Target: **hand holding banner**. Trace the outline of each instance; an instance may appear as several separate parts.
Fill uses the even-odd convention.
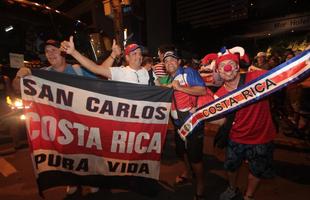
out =
[[[32,75],[25,77],[22,81],[22,93],[23,103],[30,108],[25,110],[26,120],[31,153],[40,192],[51,187],[59,185],[87,185],[99,187],[113,187],[130,189],[133,184],[145,183],[138,187],[147,186],[146,182],[155,183],[159,177],[160,160],[168,122],[171,103],[171,89],[111,81],[99,80],[41,70],[33,70]]]

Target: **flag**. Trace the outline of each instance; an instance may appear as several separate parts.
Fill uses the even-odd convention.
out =
[[[45,190],[54,186],[67,185],[87,185],[97,187],[131,189],[149,194],[154,193],[154,186],[159,178],[160,164],[160,159],[165,139],[171,103],[172,89],[153,87],[122,82],[110,81],[89,78],[42,70],[33,70],[31,75],[22,79],[21,86],[22,97],[25,109],[26,122],[32,160],[40,194]]]

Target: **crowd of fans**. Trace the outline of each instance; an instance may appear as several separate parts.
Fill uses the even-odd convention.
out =
[[[207,103],[239,87],[241,82],[247,82],[274,68],[280,64],[289,60],[295,56],[295,52],[288,50],[281,54],[277,53],[269,55],[265,52],[258,52],[254,58],[250,58],[242,47],[236,47],[229,49],[223,47],[220,52],[207,54],[200,60],[192,58],[184,60],[173,45],[161,45],[158,49],[158,59],[157,63],[151,56],[144,55],[142,47],[135,43],[127,45],[123,52],[117,44],[113,42],[111,55],[99,65],[83,55],[75,49],[72,36],[69,41],[62,41],[48,40],[45,44],[45,54],[50,64],[45,70],[97,78],[103,77],[107,79],[151,86],[159,86],[172,88],[174,92],[171,114],[175,128],[180,128],[180,122],[182,115],[186,117],[194,112],[200,105],[199,100],[207,96],[203,101]],[[309,138],[309,115],[310,111],[309,104],[309,78],[283,89],[275,94],[246,108],[242,108],[239,115],[234,116],[241,127],[248,127],[250,132],[245,132],[243,140],[234,136],[234,132],[238,131],[238,127],[230,127],[231,140],[228,145],[225,166],[229,176],[229,186],[219,198],[223,200],[233,199],[237,195],[242,195],[236,185],[232,182],[234,174],[239,167],[242,159],[246,159],[249,163],[252,171],[249,175],[249,185],[244,195],[244,199],[249,200],[254,199],[254,194],[261,178],[271,177],[271,166],[273,147],[271,143],[274,137],[275,130],[281,131],[287,135]],[[204,189],[202,157],[202,149],[204,128],[202,125],[193,138],[188,140],[186,144],[182,142],[176,133],[177,152],[184,161],[184,168],[190,166],[196,179],[196,192],[193,199],[200,200],[205,199]],[[247,155],[235,155],[237,149],[254,152],[258,151],[256,145],[260,145],[258,149],[265,149],[267,153],[263,155],[264,161],[253,158],[243,158]],[[264,127],[254,125],[254,121],[265,121],[264,125],[269,127],[263,142],[261,136],[257,140],[249,142],[247,138],[251,131],[259,130],[263,136],[266,130],[260,130]],[[23,68],[18,71],[13,83],[14,90],[19,91],[20,79],[32,73],[28,68]],[[184,169],[183,173],[176,178],[176,184],[181,185],[189,181],[190,169]],[[6,77],[1,76],[0,95],[5,96],[5,86],[8,82]],[[70,55],[78,61],[80,65],[68,64],[65,58],[65,54]],[[81,186],[68,188],[68,197],[75,195]],[[123,55],[124,61],[121,66],[113,66],[118,62]],[[275,123],[275,128],[267,119],[272,118]],[[241,81],[242,74],[246,74],[245,80]],[[93,188],[93,193],[97,192],[99,188]],[[217,124],[224,125],[219,120]],[[248,126],[253,122],[253,128]],[[262,165],[266,167],[261,170]],[[264,110],[263,114],[259,110]]]
[[[289,86],[269,97],[271,102],[271,107],[273,114],[273,118],[277,128],[289,136],[293,136],[305,139],[305,137],[309,138],[309,130],[308,117],[310,110],[309,105],[305,102],[309,102],[309,78]],[[290,49],[288,49],[280,53],[277,52],[273,53],[269,53],[261,51],[257,53],[254,57],[241,60],[240,63],[240,71],[243,72],[258,70],[270,70],[296,56],[301,51],[295,52]],[[214,93],[223,83],[215,69],[215,64],[211,62],[215,60],[214,55],[208,54],[199,60],[193,58],[187,59],[182,59],[181,65],[184,67],[191,67],[199,71],[201,76],[205,82],[205,83]],[[149,69],[150,67],[160,79],[165,80],[165,76],[163,72],[163,66],[159,75],[157,67],[162,66],[161,62],[156,63],[151,56],[145,56],[144,59],[143,66],[147,65]]]
[[[226,121],[223,127],[229,123],[228,128],[230,138],[226,148],[226,155],[224,166],[227,171],[229,186],[220,196],[220,200],[240,199],[253,200],[256,191],[260,183],[262,178],[272,178],[274,174],[272,166],[273,144],[275,133],[281,131],[286,135],[309,139],[309,117],[310,109],[308,104],[309,100],[309,77],[307,79],[289,86],[262,100],[247,107],[243,108],[233,115],[225,116]],[[213,53],[207,54],[198,62],[194,59],[185,59],[179,62],[184,70],[191,68],[199,72],[207,88],[212,90],[214,97],[223,95],[230,91],[238,88],[243,75],[246,82],[250,81],[283,63],[292,59],[295,55],[294,51],[288,50],[281,54],[276,53],[269,55],[265,52],[258,52],[254,58],[251,60],[242,47],[235,47],[231,49],[223,47],[218,54]],[[249,164],[250,171],[248,175],[248,185],[243,195],[236,184],[238,171],[243,160]],[[196,176],[197,185],[196,195],[194,199],[204,199],[202,186],[203,184]],[[186,171],[176,177],[176,184],[187,183],[189,175]],[[187,149],[188,158],[183,159],[191,161],[188,165],[193,167],[195,163],[190,156],[193,151],[195,156],[199,154],[199,150]],[[151,57],[144,57],[144,60],[149,69],[157,73],[156,66],[160,65],[156,64],[150,67],[150,63],[153,63]],[[166,79],[162,72],[166,68],[170,66],[164,61],[164,65],[160,64],[161,72],[158,79]],[[194,145],[199,146],[199,142],[190,140],[189,146]],[[199,172],[192,168],[195,175],[203,174],[203,170]],[[199,82],[190,84],[189,87],[199,86]],[[179,59],[176,55],[172,57]],[[177,87],[172,87],[177,91]],[[190,82],[189,79],[184,82]],[[178,98],[174,101],[178,102]]]

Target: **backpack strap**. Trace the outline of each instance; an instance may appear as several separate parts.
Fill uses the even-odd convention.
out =
[[[155,86],[155,79],[153,74],[153,70],[151,69],[149,70],[148,71],[149,78],[148,85],[149,86]]]

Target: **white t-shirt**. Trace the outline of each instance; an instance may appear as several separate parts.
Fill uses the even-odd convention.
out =
[[[112,67],[110,68],[112,77],[111,76],[111,80],[119,81],[124,82],[134,83],[139,84],[148,85],[149,80],[149,76],[148,71],[144,68],[142,67],[141,69],[137,70],[135,70],[131,68],[128,66],[122,66],[120,67]]]

